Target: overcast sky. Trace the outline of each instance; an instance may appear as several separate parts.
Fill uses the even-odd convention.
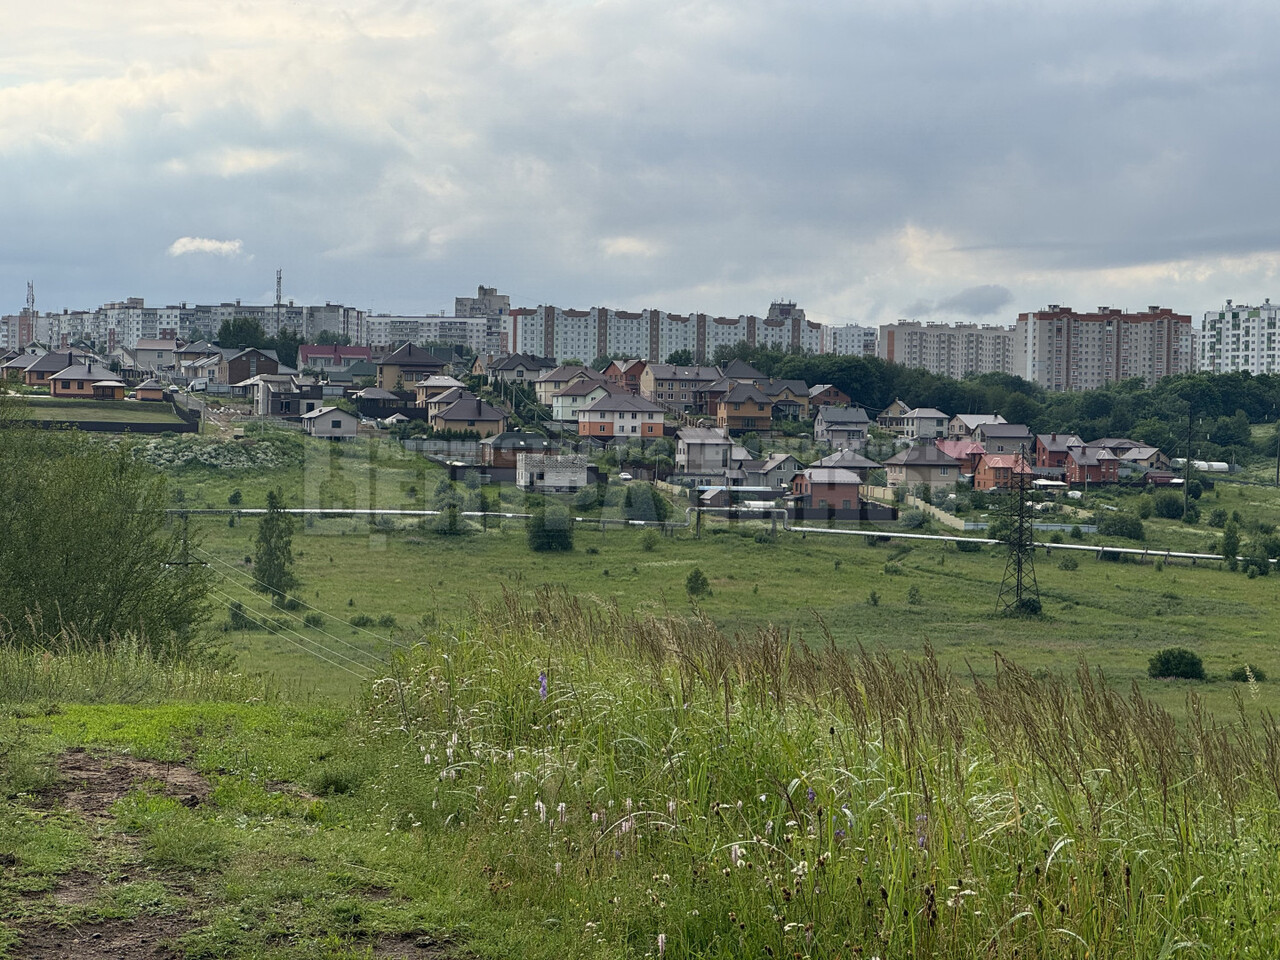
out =
[[[1057,302],[1077,307],[1169,305],[1196,317],[1223,302],[1280,297],[1277,205],[1280,5],[1259,3],[803,2],[416,0],[40,0],[0,30],[0,312],[17,312],[34,280],[38,309],[87,308],[133,295],[152,303],[273,300],[275,269],[283,268],[286,299],[341,302],[381,312],[435,313],[483,283],[510,295],[513,304],[762,314],[774,298],[794,299],[819,321],[880,323],[903,317],[1009,323],[1017,313]]]

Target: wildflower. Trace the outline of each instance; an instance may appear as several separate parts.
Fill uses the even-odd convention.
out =
[[[555,862],[554,867],[555,876],[560,877],[562,872],[562,866],[561,862]]]
[[[563,823],[567,822],[567,810],[565,802],[558,803],[557,812],[559,822],[563,824]]]
[[[666,937],[665,933],[659,933],[657,940],[658,953],[659,957],[665,956],[666,941]]]
[[[540,699],[545,700],[548,695],[548,683],[546,671],[542,671],[539,676],[539,691]]]
[[[736,843],[731,846],[731,862],[736,866],[742,866],[742,848]]]
[[[668,813],[671,817],[675,817],[677,808],[676,800],[670,798],[667,805]]]
[[[807,790],[807,798],[810,803],[814,802],[816,798],[816,794],[815,790],[811,786]]]
[[[540,822],[545,823],[546,821],[546,808],[541,800],[536,800],[534,804],[534,810],[538,813]]]

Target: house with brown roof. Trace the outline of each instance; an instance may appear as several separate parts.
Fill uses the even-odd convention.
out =
[[[908,447],[884,461],[887,485],[891,487],[905,486],[910,487],[923,483],[931,486],[954,484],[960,476],[960,465],[958,461],[944,453],[931,443]]]
[[[962,473],[972,476],[976,471],[978,463],[986,452],[982,444],[972,440],[938,440],[934,443],[941,451],[959,462]]]
[[[615,359],[610,362],[603,372],[605,377],[617,388],[623,392],[639,395],[642,374],[647,365],[647,361],[642,359]]]
[[[716,417],[717,425],[731,434],[770,428],[772,416],[772,402],[760,389],[749,383],[738,382],[734,384],[719,401],[716,408]]]
[[[669,408],[689,412],[711,413],[706,405],[705,389],[723,377],[718,367],[701,365],[687,366],[668,364],[649,363],[641,375],[640,382],[640,395],[647,400],[660,403]]]
[[[579,365],[560,365],[539,375],[534,382],[535,391],[538,402],[551,407],[553,397],[568,386],[583,380],[588,380],[598,383],[608,383],[604,375],[587,366]]]
[[[329,345],[301,344],[298,349],[298,365],[302,368],[307,368],[320,372],[345,371],[358,362],[372,362],[372,352],[370,347],[357,345]]]
[[[823,406],[850,406],[851,398],[843,391],[831,384],[819,384],[809,388],[809,401],[811,410]]]
[[[435,415],[430,421],[433,430],[475,431],[482,438],[502,433],[505,428],[505,416],[494,407],[475,397],[468,397],[457,401]]]
[[[84,364],[77,364],[66,367],[49,378],[50,394],[54,397],[69,397],[108,400],[121,400],[125,398],[126,386],[111,370],[90,363]]]
[[[1050,469],[1065,470],[1067,458],[1072,447],[1082,447],[1086,443],[1077,435],[1052,433],[1036,435],[1034,451],[1034,466],[1041,469]]]
[[[1092,483],[1118,483],[1120,460],[1104,448],[1098,448],[1091,446],[1071,447],[1066,462],[1066,482],[1074,486],[1082,486]]]
[[[429,351],[410,343],[406,343],[397,348],[377,363],[376,385],[383,389],[396,391],[412,389],[412,385],[432,375],[442,373],[446,364]]]
[[[900,399],[896,399],[881,412],[875,421],[883,429],[897,436],[905,436],[906,426],[905,417],[912,408]]]
[[[1016,454],[983,454],[973,475],[973,486],[974,490],[993,491],[999,490],[1005,491],[1012,489],[1016,477],[1020,475],[1030,476],[1033,472],[1031,465],[1021,456]]]

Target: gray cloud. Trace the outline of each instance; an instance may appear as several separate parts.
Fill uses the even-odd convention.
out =
[[[780,290],[818,315],[875,321],[886,305],[918,299],[914,313],[1005,319],[1048,302],[1168,304],[1196,313],[1229,296],[1262,299],[1280,266],[1280,232],[1258,214],[1274,205],[1280,77],[1239,47],[1240,36],[1275,36],[1280,10],[1250,2],[1227,8],[1088,2],[1059,7],[1015,3],[771,4],[758,0],[590,4],[487,0],[460,5],[267,1],[223,16],[148,0],[69,18],[70,0],[51,0],[0,39],[8,75],[0,89],[0,122],[14,134],[0,145],[0,178],[24,186],[5,205],[14,229],[0,235],[0,310],[15,310],[32,278],[45,308],[87,306],[126,295],[216,302],[270,288],[276,265],[297,299],[340,300],[384,310],[435,310],[480,283],[496,284],[515,301],[760,313]],[[255,257],[165,256],[175,237],[238,238]]]

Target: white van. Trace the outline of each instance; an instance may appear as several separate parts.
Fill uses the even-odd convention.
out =
[[[208,382],[208,378],[205,377],[193,379],[188,386],[188,392],[202,392],[207,390]]]

